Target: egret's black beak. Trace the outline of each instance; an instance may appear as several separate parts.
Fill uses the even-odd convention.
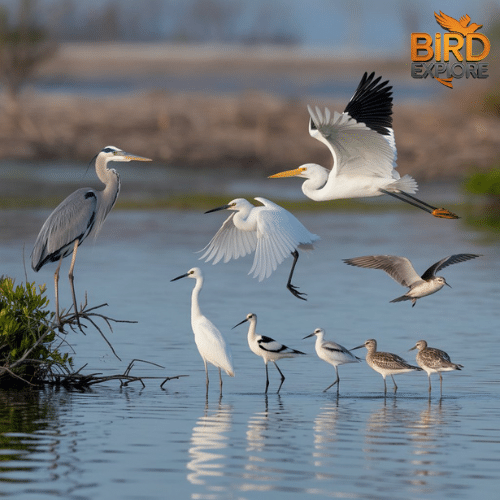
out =
[[[248,319],[244,319],[244,320],[237,324],[233,327],[231,328],[233,329],[242,324],[248,321]]]
[[[170,280],[172,282],[180,279],[183,278],[187,277],[190,274],[186,273]]]
[[[445,280],[445,285],[446,285],[451,288],[452,288],[451,285],[449,285]]]
[[[211,209],[205,212],[205,214],[217,211],[228,209],[230,206],[231,205],[227,204],[213,209]]]
[[[311,337],[315,335],[315,333],[312,333],[308,335],[303,338],[303,340]]]

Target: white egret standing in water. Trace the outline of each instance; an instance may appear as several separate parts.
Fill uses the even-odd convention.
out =
[[[222,383],[221,368],[230,376],[234,378],[234,373],[231,350],[221,333],[213,323],[205,316],[201,312],[199,304],[199,295],[203,285],[203,275],[201,269],[196,267],[191,269],[186,273],[171,280],[175,281],[185,277],[197,280],[192,293],[191,312],[191,323],[196,345],[204,363],[206,374],[206,390],[208,395],[209,380],[207,362],[210,363],[219,369],[220,389],[220,393],[222,396]]]
[[[379,196],[386,194],[417,207],[437,217],[455,219],[459,217],[446,209],[434,207],[412,196],[418,189],[416,181],[408,174],[401,178],[396,169],[396,158],[397,154],[392,126],[392,88],[386,81],[379,84],[381,77],[374,79],[374,73],[368,76],[366,72],[343,113],[334,112],[333,118],[329,109],[325,109],[324,116],[318,107],[315,111],[308,107],[310,116],[309,127],[310,135],[326,145],[332,153],[333,163],[331,170],[314,163],[307,163],[297,168],[269,176],[273,178],[297,176],[307,180],[301,185],[305,195],[315,201]]]
[[[69,273],[74,309],[78,320],[78,311],[74,285],[74,278],[73,273],[78,246],[90,235],[97,236],[108,214],[113,207],[120,191],[120,181],[118,173],[113,169],[108,167],[108,162],[152,161],[149,159],[127,153],[113,146],[108,146],[95,156],[95,170],[100,181],[105,184],[105,188],[101,191],[90,188],[81,188],[71,194],[55,208],[43,225],[36,240],[31,256],[31,263],[33,270],[37,273],[46,263],[59,261],[54,277],[55,287],[56,315],[56,322],[60,325],[58,287],[59,272],[63,258],[72,254],[72,258]]]
[[[249,273],[261,281],[269,276],[286,257],[291,254],[294,258],[286,287],[294,296],[303,300],[305,293],[299,292],[291,282],[294,270],[299,256],[298,249],[305,250],[313,250],[313,243],[319,240],[318,236],[309,232],[298,219],[289,212],[278,205],[264,198],[258,197],[254,199],[264,205],[256,207],[245,199],[240,198],[232,200],[227,204],[204,212],[209,213],[221,210],[229,210],[234,212],[225,221],[222,226],[206,247],[201,259],[212,260],[214,265],[223,259],[225,263],[232,259],[236,259],[255,251],[254,263]]]

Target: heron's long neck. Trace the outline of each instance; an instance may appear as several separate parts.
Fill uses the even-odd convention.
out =
[[[199,295],[203,285],[203,278],[197,278],[195,286],[192,293],[191,316],[192,322],[196,318],[201,317],[201,311],[199,305]]]
[[[119,176],[116,170],[107,167],[108,159],[104,159],[98,156],[96,160],[96,173],[98,177],[105,185],[101,198],[101,208],[103,215],[103,219],[105,218],[116,202],[120,189],[121,184]]]
[[[323,201],[328,199],[327,194],[324,189],[329,177],[329,171],[323,167],[317,165],[318,169],[314,171],[314,176],[307,179],[303,182],[302,186],[302,190],[305,195],[309,198],[315,201]]]

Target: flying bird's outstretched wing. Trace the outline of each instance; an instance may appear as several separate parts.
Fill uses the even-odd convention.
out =
[[[480,257],[480,255],[476,254],[454,254],[446,257],[437,262],[427,269],[422,276],[422,279],[426,280],[427,279],[433,278],[438,271],[450,265]]]

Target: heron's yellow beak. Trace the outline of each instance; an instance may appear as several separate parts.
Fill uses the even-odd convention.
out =
[[[134,155],[128,153],[124,153],[124,157],[129,160],[134,161],[152,161],[151,159]]]
[[[299,168],[291,170],[285,171],[269,176],[268,178],[279,178],[297,176],[301,174],[305,169],[303,167],[299,167]]]

